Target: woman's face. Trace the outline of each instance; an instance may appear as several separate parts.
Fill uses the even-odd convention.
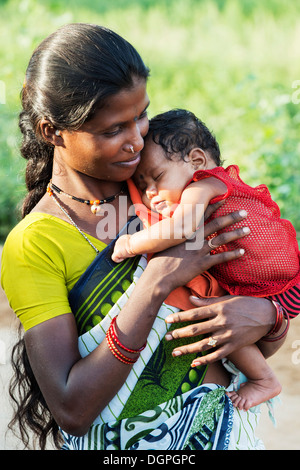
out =
[[[108,98],[103,106],[95,112],[92,118],[76,131],[61,131],[61,137],[63,144],[56,147],[55,158],[62,164],[76,171],[100,180],[118,182],[126,180],[132,176],[140,160],[140,152],[144,145],[143,137],[147,134],[149,126],[148,122],[147,111],[149,100],[146,90],[146,80],[135,78],[133,88],[123,90]],[[130,150],[132,145],[134,153]]]

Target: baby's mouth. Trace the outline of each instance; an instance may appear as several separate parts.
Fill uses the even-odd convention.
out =
[[[162,200],[164,201],[153,202],[155,203],[151,202],[152,209],[157,212],[160,213],[161,211],[167,207],[166,201]]]

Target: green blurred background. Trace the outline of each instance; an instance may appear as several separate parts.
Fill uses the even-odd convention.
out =
[[[236,163],[240,165],[242,178],[252,185],[266,183],[280,207],[282,216],[291,220],[299,233],[300,182],[299,139],[300,117],[300,10],[298,1],[265,0],[44,0],[0,0],[0,33],[1,37],[0,68],[0,242],[4,240],[8,232],[18,219],[18,209],[24,195],[24,162],[19,153],[20,134],[18,130],[19,96],[28,62],[34,48],[43,38],[63,24],[71,22],[88,22],[101,24],[117,31],[136,47],[151,70],[148,92],[151,100],[150,116],[173,107],[185,107],[197,114],[216,135],[226,164]]]

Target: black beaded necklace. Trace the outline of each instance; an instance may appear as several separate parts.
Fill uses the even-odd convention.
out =
[[[76,197],[65,192],[58,187],[54,184],[53,185],[52,180],[51,179],[47,187],[47,191],[50,196],[52,196],[54,191],[67,197],[78,202],[91,206],[91,211],[93,214],[97,214],[100,210],[100,206],[105,203],[108,203],[114,201],[117,197],[125,192],[126,188],[126,183],[121,189],[121,191],[114,195],[101,200],[88,200]]]

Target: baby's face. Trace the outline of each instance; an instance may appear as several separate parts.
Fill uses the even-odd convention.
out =
[[[179,160],[174,155],[174,160],[167,159],[161,146],[157,145],[153,141],[149,139],[141,153],[141,161],[134,175],[134,179],[135,183],[142,192],[142,202],[150,209],[161,214],[166,217],[170,217],[180,201],[182,192],[187,184],[193,176],[194,170],[190,162],[186,162]]]

